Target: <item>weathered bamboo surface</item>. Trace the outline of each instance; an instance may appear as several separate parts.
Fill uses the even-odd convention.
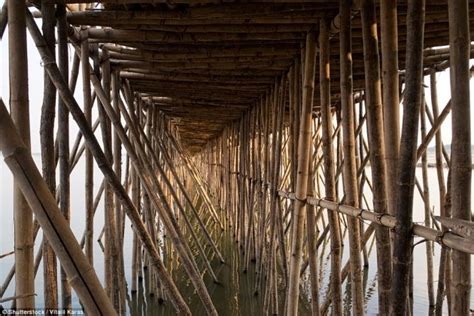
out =
[[[72,309],[74,292],[89,315],[140,314],[134,302],[146,284],[147,294],[182,316],[195,313],[194,300],[207,315],[225,314],[225,304],[216,301],[213,282],[221,288],[221,270],[230,263],[222,241],[228,235],[240,259],[237,274],[255,274],[251,287],[261,315],[287,315],[366,314],[368,296],[365,277],[369,264],[376,263],[377,312],[381,315],[415,315],[413,250],[423,244],[426,256],[426,285],[430,314],[441,315],[445,303],[453,316],[470,313],[471,257],[474,252],[474,225],[471,220],[471,159],[469,81],[474,69],[468,66],[474,51],[470,46],[474,15],[469,1],[279,0],[240,1],[194,0],[41,0],[29,0],[26,5],[8,0],[0,12],[0,36],[9,28],[10,112],[0,99],[0,149],[15,179],[15,230],[14,251],[0,255],[0,260],[14,255],[15,261],[0,289],[0,303],[12,302],[12,309],[33,309],[39,295],[49,309]],[[26,29],[30,32],[44,68],[44,92],[40,121],[42,177],[29,153],[30,119],[28,100]],[[85,165],[83,207],[80,211],[85,226],[81,237],[71,232],[73,171],[82,161]],[[450,69],[452,94],[442,110],[438,104],[437,73]],[[440,133],[451,113],[453,142],[450,153]],[[34,283],[39,264],[43,264],[44,293],[35,292]],[[431,188],[428,173],[432,153],[438,188]],[[79,128],[75,143],[69,144],[71,124]],[[74,92],[80,74],[82,82],[81,100]],[[193,288],[191,297],[184,296],[186,287]],[[41,32],[33,16],[42,19]],[[435,262],[434,250],[440,250],[439,262]],[[99,281],[97,271],[103,271],[103,285]],[[421,199],[422,207],[415,206],[415,198]],[[14,286],[14,295],[4,295]],[[187,287],[179,282],[185,275]],[[439,200],[431,196],[438,190]]]

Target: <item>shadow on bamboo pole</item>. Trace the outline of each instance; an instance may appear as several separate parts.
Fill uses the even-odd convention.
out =
[[[373,193],[373,199],[374,211],[381,214],[386,213],[386,184],[385,180],[386,172],[384,153],[382,102],[379,59],[377,27],[375,4],[374,0],[363,0],[361,3],[361,14],[363,37],[364,67],[365,77],[367,122],[368,126],[368,133],[370,149],[370,160],[372,171]],[[380,226],[376,228],[377,252],[378,286],[379,298],[379,313],[383,315],[387,315],[389,311],[389,300],[391,280],[391,251],[389,231],[385,228]]]
[[[422,100],[423,58],[425,0],[408,1],[407,26],[410,31],[407,35],[406,72],[403,123],[400,152],[396,217],[398,222],[394,234],[393,273],[391,302],[390,315],[405,315],[409,312],[408,299],[409,280],[412,257],[413,222],[412,222],[414,183],[417,155],[416,155],[420,108]]]
[[[157,270],[171,300],[174,306],[179,313],[189,315],[190,312],[188,307],[165,268],[155,247],[152,240],[145,227],[136,208],[135,208],[119,180],[115,175],[90,127],[88,122],[68,88],[67,84],[63,79],[40,33],[30,12],[26,11],[28,29],[37,47],[43,61],[44,66],[47,70],[61,97],[79,126],[87,143],[89,148],[96,158],[99,167],[102,171],[104,176],[111,185],[116,195],[119,196],[122,204],[133,225],[135,231],[143,243],[145,248],[153,259],[153,265]]]
[[[316,51],[316,35],[315,31],[310,31],[306,36],[304,81],[303,86],[303,100],[298,142],[298,171],[297,176],[295,209],[293,215],[293,225],[290,264],[289,280],[287,296],[287,306],[286,315],[297,315],[298,310],[299,284],[300,279],[299,274],[302,260],[303,248],[304,222],[306,209],[307,185],[308,180],[309,160],[311,156],[311,131],[312,113],[315,73]]]
[[[0,133],[0,148],[7,164],[12,172],[33,211],[50,244],[59,258],[63,267],[68,275],[70,283],[78,295],[87,313],[91,315],[116,315],[114,310],[94,271],[83,254],[77,241],[60,211],[54,198],[36,167],[29,151],[21,140],[19,135],[1,99],[0,100],[0,125],[2,129]]]
[[[351,12],[352,0],[341,0],[339,5],[340,9],[340,76],[342,117],[344,164],[344,170],[343,174],[344,180],[344,185],[345,203],[358,208],[357,167],[355,157],[355,133],[354,110],[354,101],[352,75],[352,43],[351,20]],[[352,311],[354,315],[364,315],[364,303],[362,279],[361,245],[360,240],[360,222],[357,218],[351,217],[347,217],[349,234],[351,277]]]
[[[27,148],[30,148],[29,107],[28,100],[28,74],[25,13],[25,1],[8,0],[8,15],[9,61],[10,99],[11,117],[20,131],[20,135],[21,139]],[[16,306],[19,310],[24,309],[32,309],[36,306],[34,296],[24,296],[35,292],[34,289],[33,245],[34,247],[33,234],[33,218],[32,213],[20,189],[17,179],[15,179],[14,186],[14,222],[15,256],[15,287],[16,295],[22,297],[16,300]]]
[[[319,74],[320,82],[320,101],[321,115],[322,137],[322,149],[324,157],[324,175],[325,195],[327,200],[332,201],[336,201],[337,197],[333,139],[332,135],[333,129],[331,106],[330,79],[330,63],[329,20],[320,20],[319,48],[320,50],[320,60],[319,64],[320,70]],[[331,249],[331,269],[330,286],[332,290],[333,313],[340,316],[343,312],[342,305],[341,278],[341,273],[340,269],[341,263],[341,245],[342,247],[340,224],[340,219],[338,214],[327,210],[330,229]]]
[[[472,171],[471,160],[470,96],[469,77],[470,39],[469,20],[468,1],[452,1],[448,2],[450,54],[450,73],[452,105],[452,148],[451,155],[452,185],[451,189],[452,207],[452,214],[453,218],[471,221],[471,175]],[[451,288],[452,303],[450,313],[455,316],[470,314],[471,264],[471,258],[469,254],[454,250],[452,254],[452,267],[453,265]]]

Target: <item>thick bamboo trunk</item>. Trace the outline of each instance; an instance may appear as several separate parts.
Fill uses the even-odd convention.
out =
[[[386,188],[386,169],[384,155],[385,150],[383,128],[382,101],[380,77],[380,69],[378,47],[377,23],[376,19],[375,2],[372,0],[363,0],[361,3],[361,14],[363,37],[363,41],[366,99],[366,108],[368,128],[368,134],[370,149],[370,158],[373,188],[373,199],[374,211],[381,214],[387,213]],[[386,228],[380,227],[376,227],[378,281],[379,313],[384,315],[388,314],[389,308],[389,301],[391,278],[391,252],[389,232]]]
[[[25,13],[26,8],[24,1],[8,0],[8,24],[9,70],[10,102],[11,116],[21,134],[20,135],[21,139],[27,148],[30,148],[29,106],[28,101],[28,73]],[[16,298],[16,306],[18,310],[35,308],[35,300],[34,296],[23,296],[35,293],[34,286],[33,249],[33,218],[32,213],[19,187],[19,183],[15,180],[14,185],[14,236],[15,258],[15,295],[21,298]]]
[[[319,44],[320,52],[319,65],[321,121],[322,129],[322,147],[324,159],[324,184],[325,188],[324,192],[326,200],[333,201],[337,200],[335,165],[333,142],[333,124],[331,104],[330,81],[330,65],[329,20],[321,20],[320,25]],[[340,219],[338,213],[332,212],[328,210],[328,220],[330,228],[331,250],[331,269],[330,286],[332,290],[332,300],[333,306],[332,311],[334,315],[340,315],[343,313],[342,302],[341,277],[341,251],[342,243],[341,238]]]
[[[295,207],[293,215],[293,225],[290,263],[289,280],[286,302],[287,302],[286,316],[297,315],[298,311],[299,287],[299,283],[300,279],[299,274],[302,260],[303,248],[304,222],[306,209],[305,204],[306,203],[309,161],[311,156],[311,129],[314,86],[316,51],[316,35],[314,31],[308,33],[306,38],[305,57],[305,66],[303,90],[303,101],[300,125],[299,129],[298,152],[298,172],[296,189],[295,193],[296,197]]]
[[[398,185],[397,209],[396,216],[398,221],[394,237],[392,294],[390,311],[391,315],[404,315],[409,312],[408,301],[410,268],[412,264],[412,233],[413,225],[412,220],[414,187],[416,164],[416,155],[420,108],[422,103],[423,55],[425,1],[408,1],[407,27],[412,31],[407,35],[406,71],[403,121],[400,154]]]
[[[340,62],[341,98],[344,160],[344,185],[345,203],[359,208],[358,201],[357,170],[355,156],[355,133],[353,93],[352,72],[352,41],[350,9],[352,5],[352,0],[340,0],[340,7],[341,26],[340,33]],[[364,315],[364,300],[362,282],[362,273],[360,233],[360,221],[356,218],[348,217],[349,238],[350,250],[351,274],[352,311],[354,315]]]
[[[395,215],[396,199],[396,185],[398,162],[399,153],[400,131],[399,88],[398,65],[398,37],[397,14],[397,0],[380,1],[381,31],[381,37],[382,43],[381,47],[382,59],[383,104],[385,153],[386,169],[387,209],[387,213],[391,215]]]
[[[450,71],[452,106],[452,149],[451,156],[452,184],[451,188],[452,208],[452,214],[453,218],[471,221],[471,175],[472,171],[470,113],[470,87],[469,83],[470,73],[469,69],[470,43],[469,16],[468,1],[463,0],[448,2],[449,24],[450,54]],[[467,315],[470,311],[471,269],[471,255],[454,250],[452,254],[452,267],[453,265],[451,288],[452,301],[450,311],[452,315]]]

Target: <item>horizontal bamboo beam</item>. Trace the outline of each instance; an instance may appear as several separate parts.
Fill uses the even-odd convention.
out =
[[[392,229],[396,227],[397,221],[395,217],[387,214],[381,214],[363,209],[337,203],[338,202],[329,201],[308,196],[305,202],[311,205],[321,207],[350,216],[357,217]],[[444,232],[420,225],[414,223],[413,228],[413,234],[431,241],[439,243],[440,245],[449,247],[456,250],[471,254],[474,254],[474,243],[469,239],[464,238],[450,232]],[[278,195],[283,198],[295,200],[295,194],[282,191],[278,191]]]

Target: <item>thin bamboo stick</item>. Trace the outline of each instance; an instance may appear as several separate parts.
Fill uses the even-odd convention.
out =
[[[430,200],[429,188],[428,175],[428,160],[426,152],[422,155],[422,167],[423,189],[423,200],[424,204],[425,216],[424,225],[427,227],[431,227]],[[430,310],[434,308],[435,303],[434,298],[434,290],[433,267],[433,243],[427,240],[426,245],[427,273],[427,285]],[[426,104],[423,99],[420,110],[420,124],[421,136],[423,139],[426,135],[426,125],[425,108]]]

